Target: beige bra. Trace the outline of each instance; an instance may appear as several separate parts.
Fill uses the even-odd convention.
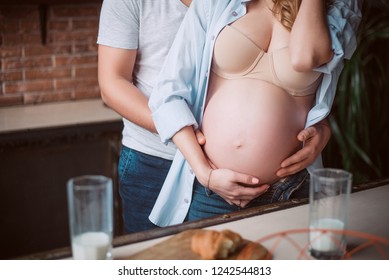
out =
[[[220,33],[215,43],[212,65],[212,72],[221,77],[227,79],[251,78],[266,81],[282,88],[290,94],[296,96],[301,96],[314,94],[321,80],[321,73],[313,71],[307,72],[296,72],[291,65],[288,47],[281,48],[272,52],[266,52],[243,34],[233,27],[227,25]]]

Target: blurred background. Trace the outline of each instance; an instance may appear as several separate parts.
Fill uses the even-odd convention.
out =
[[[121,131],[121,119],[101,103],[97,79],[97,51],[96,40],[101,0],[0,0],[0,214],[2,249],[0,253],[0,259],[13,258],[23,255],[70,245],[67,220],[66,181],[71,177],[86,174],[100,174],[113,178],[115,189],[115,236],[123,233],[120,214],[120,205],[117,194],[117,159],[120,147]],[[339,82],[337,94],[330,117],[333,135],[323,154],[324,163],[328,167],[336,167],[348,170],[354,174],[354,185],[389,177],[389,51],[389,2],[385,0],[365,0],[363,8],[363,18],[358,35],[358,47],[351,60],[347,61]],[[20,123],[14,127],[8,125],[13,122]],[[69,120],[80,115],[79,120]]]
[[[360,183],[375,179],[389,176],[389,54],[389,0],[365,0],[363,7],[363,15],[358,34],[358,46],[351,60],[347,61],[338,84],[338,88],[330,118],[333,134],[329,144],[324,151],[325,166],[339,167],[352,172],[354,183]]]

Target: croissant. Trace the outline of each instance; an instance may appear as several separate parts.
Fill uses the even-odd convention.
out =
[[[258,260],[269,259],[270,257],[269,253],[266,248],[265,248],[261,245],[257,243],[251,242],[249,242],[241,249],[239,253],[236,257],[237,260]]]
[[[226,259],[231,254],[235,252],[237,248],[241,245],[243,238],[238,234],[228,230],[224,230],[221,232],[209,230],[200,230],[192,236],[191,243],[191,249],[203,259]]]

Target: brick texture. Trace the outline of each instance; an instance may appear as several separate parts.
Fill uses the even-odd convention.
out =
[[[0,107],[65,101],[83,99],[91,99],[100,98],[97,77],[97,47],[96,43],[98,27],[98,23],[101,4],[95,1],[90,3],[86,1],[78,4],[47,5],[46,21],[46,43],[42,44],[42,33],[38,5],[0,5]]]

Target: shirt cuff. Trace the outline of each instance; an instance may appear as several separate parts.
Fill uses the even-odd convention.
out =
[[[161,106],[152,114],[155,125],[161,139],[165,144],[180,130],[184,127],[189,126],[194,126],[194,128],[199,127],[194,117],[192,112],[189,108],[185,100],[180,99],[165,103]]]

